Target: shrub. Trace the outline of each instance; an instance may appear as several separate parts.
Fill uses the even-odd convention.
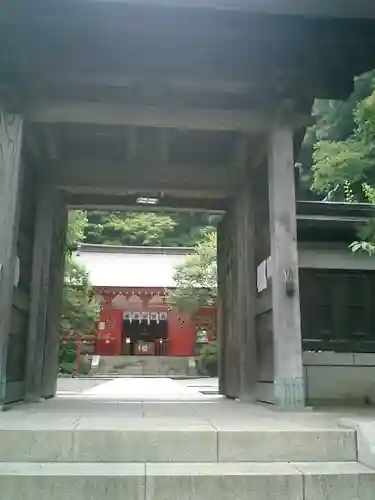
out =
[[[68,342],[60,345],[59,358],[59,369],[60,373],[70,374],[74,374],[75,369],[76,357],[76,346],[75,342]],[[86,354],[80,356],[78,368],[78,374],[86,375],[90,372],[91,366],[90,362]]]
[[[74,364],[76,357],[76,346],[75,342],[69,342],[65,343],[61,343],[59,349],[59,363],[60,365],[65,364]]]
[[[213,377],[218,375],[218,346],[216,341],[213,341],[206,345],[203,346],[198,357],[198,370],[201,375],[208,375]]]

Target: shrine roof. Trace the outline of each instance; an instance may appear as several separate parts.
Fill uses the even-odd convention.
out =
[[[84,265],[89,274],[92,285],[96,287],[128,287],[141,288],[145,287],[156,288],[166,288],[176,286],[173,277],[175,266],[183,263],[192,252],[192,248],[144,247],[139,247],[100,245],[82,245],[76,255],[77,261]]]

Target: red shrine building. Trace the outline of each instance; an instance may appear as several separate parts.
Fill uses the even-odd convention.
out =
[[[203,308],[194,315],[173,311],[166,302],[166,289],[175,288],[173,277],[175,267],[183,263],[192,252],[191,248],[129,247],[100,245],[83,245],[75,258],[86,268],[95,294],[100,304],[100,312],[97,324],[96,354],[108,356],[131,355],[194,356],[197,331],[206,332],[208,340],[214,336],[214,322],[215,312],[214,307]]]

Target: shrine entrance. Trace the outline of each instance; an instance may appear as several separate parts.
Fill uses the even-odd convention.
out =
[[[38,2],[43,8],[30,9],[30,1],[10,2],[1,15],[0,81],[2,113],[0,123],[0,405],[10,402],[54,397],[56,390],[57,359],[67,208],[76,206],[139,209],[143,203],[154,211],[167,209],[216,211],[224,214],[218,233],[218,340],[220,347],[220,389],[227,397],[266,400],[288,408],[300,408],[306,403],[303,373],[297,247],[294,161],[310,119],[313,98],[347,98],[355,76],[375,67],[375,32],[373,0],[359,2],[305,2],[253,1],[165,2],[104,1],[86,2]],[[264,269],[267,262],[273,283],[262,277],[262,286],[257,288],[257,269]],[[15,268],[19,258],[19,279],[15,280]]]
[[[125,313],[124,317],[122,334],[123,338],[123,349],[122,354],[127,355],[149,355],[164,356],[168,354],[168,330],[167,313],[152,313],[147,313],[148,318],[143,318],[141,313]]]

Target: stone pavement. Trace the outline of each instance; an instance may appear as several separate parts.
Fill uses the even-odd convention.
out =
[[[218,378],[213,378],[176,380],[164,377],[123,377],[125,378],[103,379],[60,378],[58,381],[58,395],[60,396],[77,394],[94,397],[99,397],[105,399],[120,399],[123,401],[156,400],[161,401],[206,400],[204,394],[212,394],[214,395],[218,393]]]
[[[197,500],[375,500],[375,467],[373,442],[375,410],[345,410],[307,411],[296,413],[277,412],[270,407],[227,400],[214,394],[202,394],[206,388],[215,388],[216,380],[172,381],[168,379],[121,379],[94,381],[77,379],[59,381],[60,396],[53,400],[33,404],[16,406],[0,415],[0,500],[69,500],[73,497],[86,500]]]

